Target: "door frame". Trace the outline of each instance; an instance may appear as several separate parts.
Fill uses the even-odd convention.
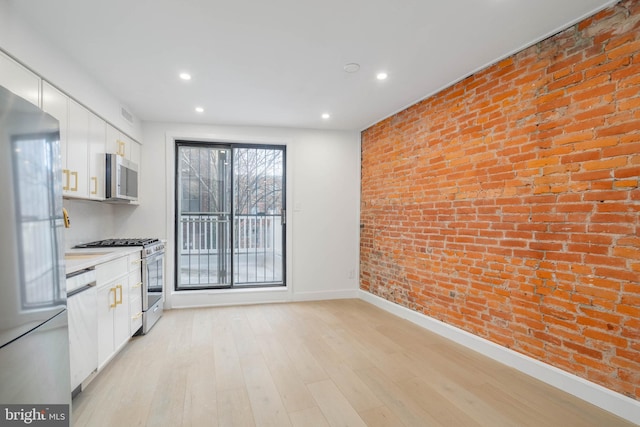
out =
[[[287,195],[289,188],[287,176],[290,172],[287,160],[288,143],[284,142],[275,143],[271,142],[267,143],[221,140],[202,140],[190,138],[177,138],[172,139],[173,164],[172,169],[174,175],[173,180],[173,188],[169,189],[173,195],[173,209],[170,210],[169,223],[173,223],[173,234],[175,245],[172,256],[174,275],[174,284],[171,292],[214,291],[249,289],[260,290],[272,288],[287,290],[288,265],[289,253],[289,238],[288,225],[290,221],[290,211],[288,207]],[[230,263],[229,284],[214,286],[194,286],[187,289],[178,289],[179,277],[179,248],[181,244],[179,240],[179,231],[180,227],[178,215],[178,185],[179,177],[178,170],[180,159],[177,154],[181,146],[204,147],[228,149],[231,154],[230,175],[231,196],[230,201],[230,221],[229,235],[230,253],[229,257]],[[235,176],[234,171],[235,165],[234,148],[261,149],[274,149],[282,151],[282,200],[281,204],[284,211],[281,218],[282,222],[282,283],[246,284],[239,286],[235,285],[235,207],[234,203],[235,197]]]

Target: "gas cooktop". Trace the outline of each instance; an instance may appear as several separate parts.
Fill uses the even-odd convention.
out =
[[[102,240],[86,243],[76,245],[75,248],[89,248],[112,247],[140,246],[146,246],[159,242],[159,239],[155,238],[119,238],[115,239],[108,239]]]

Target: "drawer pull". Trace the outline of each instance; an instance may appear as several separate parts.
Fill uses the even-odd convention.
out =
[[[135,289],[141,287],[142,283],[143,282],[138,282],[131,287],[133,289]]]
[[[135,316],[132,316],[131,320],[136,320],[142,317],[142,312],[138,312]]]

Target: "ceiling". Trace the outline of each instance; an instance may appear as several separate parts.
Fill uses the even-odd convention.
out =
[[[353,130],[361,130],[487,65],[553,33],[610,4],[613,0],[327,0],[321,1],[291,0],[9,0],[10,6],[31,28],[64,53],[107,89],[141,120],[198,123],[254,125]],[[346,63],[359,63],[360,69],[355,73],[346,73],[343,68]],[[179,80],[178,74],[185,70],[193,76],[190,81]],[[376,80],[376,74],[383,71],[389,74],[386,80]],[[196,105],[205,109],[203,113],[194,112]],[[332,116],[328,119],[320,118],[325,111]]]

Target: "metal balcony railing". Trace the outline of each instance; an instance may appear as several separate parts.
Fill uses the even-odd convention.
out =
[[[182,286],[204,286],[214,284],[226,285],[230,283],[231,261],[231,252],[233,252],[234,284],[246,284],[277,283],[282,281],[282,226],[280,214],[251,214],[235,215],[231,223],[229,213],[216,212],[212,213],[194,213],[180,215],[180,269]],[[233,239],[229,238],[233,232]]]

